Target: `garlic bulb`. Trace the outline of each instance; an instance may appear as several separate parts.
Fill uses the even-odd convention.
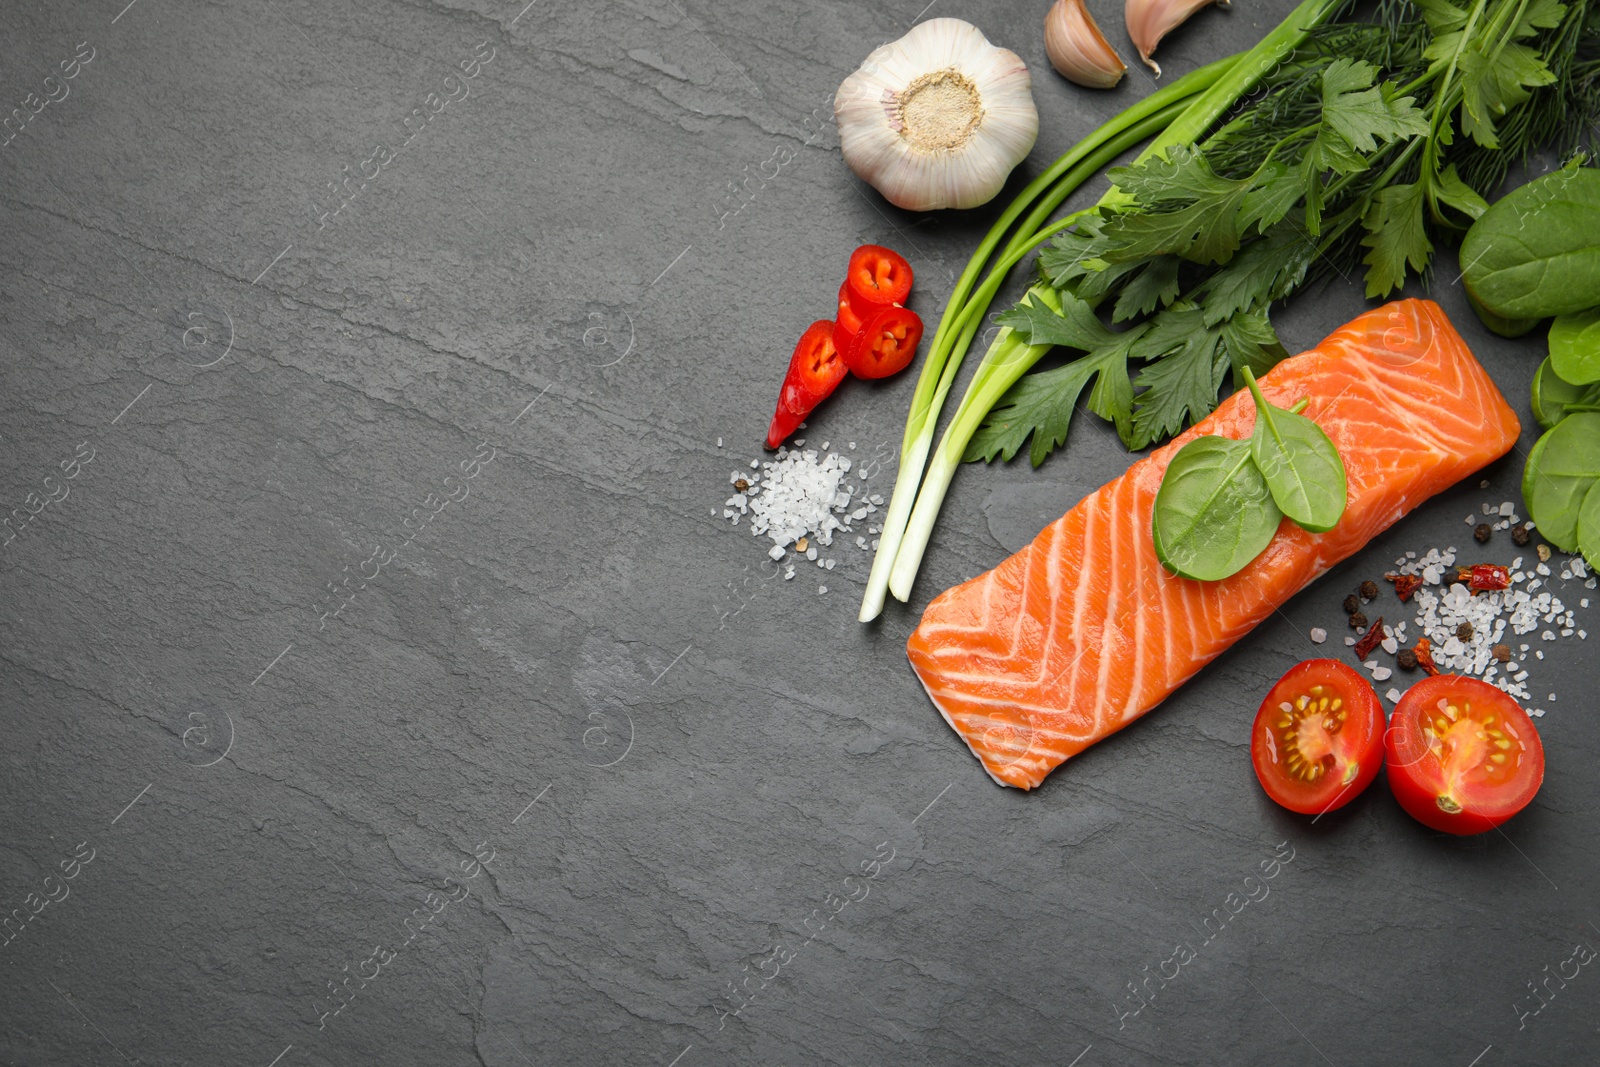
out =
[[[1126,65],[1104,36],[1082,0],[1057,0],[1045,17],[1044,34],[1046,52],[1054,69],[1073,83],[1091,88],[1112,88],[1119,82],[1127,69]]]
[[[1141,59],[1160,77],[1160,67],[1149,58],[1162,38],[1200,9],[1214,2],[1223,7],[1229,6],[1228,0],[1125,0],[1125,22],[1129,35],[1139,52]]]
[[[918,24],[901,39],[879,47],[840,86],[833,104],[844,158],[853,171],[899,207],[912,211],[976,207],[997,195],[1012,169],[1030,152],[1038,134],[1038,115],[1031,97],[1031,79],[1024,63],[1015,53],[992,45],[976,27],[956,18],[937,18]]]

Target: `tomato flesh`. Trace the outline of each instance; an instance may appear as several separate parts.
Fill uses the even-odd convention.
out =
[[[852,344],[844,353],[845,362],[851,372],[862,378],[869,379],[887,377],[904,369],[913,360],[924,331],[922,320],[915,312],[899,306],[881,308],[865,322]]]
[[[1507,693],[1476,678],[1440,674],[1422,680],[1409,689],[1395,708],[1386,740],[1388,775],[1395,798],[1408,813],[1431,829],[1454,834],[1475,834],[1494,828],[1522,810],[1535,797],[1544,777],[1544,755],[1541,741],[1530,717]]]
[[[847,353],[864,325],[863,315],[857,311],[853,304],[848,281],[841,283],[838,298],[838,308],[833,335],[833,341],[836,348],[841,354]],[[876,310],[873,305],[862,305],[868,309]]]
[[[834,321],[819,320],[807,328],[794,349],[767,437],[767,448],[776,448],[791,435],[818,405],[830,395],[847,373],[846,366],[833,342]]]
[[[908,262],[896,252],[882,246],[867,244],[857,248],[850,257],[846,283],[852,294],[865,304],[888,305],[903,303],[910,291],[913,281],[913,272]]]
[[[1257,777],[1268,796],[1286,809],[1304,814],[1321,814],[1346,805],[1370,784],[1381,766],[1384,725],[1383,709],[1370,685],[1360,674],[1336,659],[1312,659],[1291,668],[1270,690],[1257,713],[1252,732],[1251,755]]]

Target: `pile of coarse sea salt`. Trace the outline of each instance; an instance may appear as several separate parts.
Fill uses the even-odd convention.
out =
[[[1464,582],[1443,583],[1446,575],[1454,576],[1458,553],[1455,547],[1432,549],[1420,557],[1413,551],[1395,560],[1397,573],[1420,576],[1424,582],[1413,595],[1416,614],[1412,623],[1431,644],[1435,663],[1440,672],[1476,676],[1508,693],[1536,717],[1544,716],[1546,708],[1530,705],[1556,702],[1556,693],[1548,692],[1537,702],[1530,681],[1529,661],[1544,661],[1544,651],[1534,645],[1569,638],[1587,639],[1587,630],[1578,627],[1575,613],[1551,587],[1557,575],[1562,583],[1582,582],[1582,589],[1595,590],[1599,584],[1580,554],[1565,557],[1543,544],[1519,547],[1508,568],[1510,588],[1473,594]],[[1505,502],[1498,506],[1483,504],[1481,516],[1467,516],[1469,526],[1492,520],[1492,531],[1503,531],[1519,524],[1515,503]],[[1382,648],[1390,654],[1407,641],[1406,622],[1384,627]],[[1378,682],[1390,678],[1391,671],[1370,659],[1364,665]],[[1494,659],[1493,648],[1504,643],[1512,654],[1506,663]],[[1472,637],[1464,642],[1457,635],[1462,623],[1470,624]],[[1392,703],[1400,700],[1401,692],[1393,687],[1385,694]],[[1475,556],[1463,562],[1493,562],[1486,545],[1482,561]],[[1590,598],[1579,596],[1578,608],[1589,609]],[[1356,644],[1356,638],[1346,637],[1346,645]],[[1531,555],[1533,567],[1523,570]]]
[[[752,535],[769,537],[773,544],[767,555],[776,562],[789,558],[784,567],[784,580],[794,579],[800,556],[825,570],[834,570],[836,558],[822,558],[822,551],[834,546],[835,534],[854,535],[852,523],[866,520],[884,504],[879,494],[856,496],[866,487],[851,483],[852,459],[828,451],[829,443],[824,441],[821,450],[802,449],[804,438],[794,441],[794,447],[780,447],[772,460],[751,459],[748,470],[730,472],[729,479],[735,494],[726,500],[721,514],[735,525],[747,517]],[[877,548],[877,541],[856,534],[853,544],[861,551]],[[877,535],[881,528],[871,524],[867,532]],[[860,470],[856,481],[864,482],[867,474]],[[828,592],[825,584],[818,587],[819,595]]]

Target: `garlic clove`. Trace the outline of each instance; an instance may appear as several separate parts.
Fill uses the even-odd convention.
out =
[[[841,85],[834,102],[843,158],[853,171],[897,206],[914,211],[978,206],[993,198],[1016,165],[1029,153],[1038,134],[1038,116],[1031,97],[1031,76],[1017,54],[992,45],[976,27],[955,18],[937,18],[919,24],[902,38],[878,48]]]
[[[1228,0],[1125,0],[1125,23],[1130,37],[1139,52],[1141,60],[1160,77],[1160,67],[1149,58],[1163,37],[1202,8],[1214,2],[1221,6],[1228,7]]]
[[[1082,0],[1056,0],[1044,21],[1044,39],[1047,56],[1056,71],[1074,83],[1091,88],[1112,88],[1119,82],[1126,71],[1126,65],[1104,36]]]

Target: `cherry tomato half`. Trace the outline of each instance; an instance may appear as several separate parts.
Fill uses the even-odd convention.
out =
[[[1407,691],[1394,710],[1386,741],[1388,777],[1395,798],[1408,813],[1429,828],[1453,834],[1475,834],[1494,828],[1528,806],[1542,784],[1545,763],[1542,743],[1529,716],[1509,695],[1482,680],[1454,675],[1437,675],[1421,680]]]
[[[903,303],[909,294],[913,281],[913,272],[908,262],[896,252],[881,246],[868,244],[858,247],[850,256],[846,283],[852,292],[863,304],[886,305]]]
[[[923,322],[915,312],[899,305],[881,308],[867,319],[851,346],[844,353],[844,360],[851,372],[864,379],[887,377],[905,368],[913,359],[923,334]]]
[[[847,368],[833,342],[834,322],[820,319],[807,328],[794,349],[767,437],[767,448],[776,448],[789,437],[816,407],[829,396],[847,373]]]
[[[838,309],[833,336],[834,345],[841,354],[847,353],[864,324],[863,315],[857,311],[852,301],[848,281],[841,283],[838,298]],[[862,304],[869,314],[876,310],[876,305]]]
[[[1320,814],[1346,805],[1371,783],[1381,766],[1385,718],[1382,707],[1367,680],[1344,663],[1331,659],[1312,659],[1292,667],[1269,691],[1257,714],[1252,731],[1251,754],[1256,776],[1270,798],[1285,808],[1303,814]]]

